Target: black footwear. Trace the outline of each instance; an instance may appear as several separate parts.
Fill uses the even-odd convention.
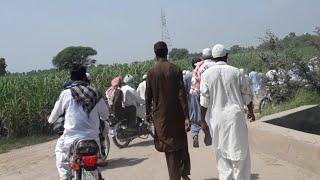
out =
[[[199,146],[198,134],[197,136],[196,134],[193,138],[193,147],[198,148]]]
[[[204,142],[206,146],[210,146],[212,143],[212,137],[211,137],[209,129],[206,129],[205,132]]]

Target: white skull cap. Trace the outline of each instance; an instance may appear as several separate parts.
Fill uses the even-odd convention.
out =
[[[143,79],[147,79],[147,74],[144,74],[142,78]]]
[[[215,58],[223,57],[227,55],[227,52],[224,46],[220,44],[216,44],[212,49],[212,57]]]
[[[202,50],[202,57],[205,59],[210,58],[212,54],[212,50],[210,48],[206,48]]]
[[[133,80],[133,76],[129,74],[128,74],[124,77],[123,82],[126,84],[131,83]]]

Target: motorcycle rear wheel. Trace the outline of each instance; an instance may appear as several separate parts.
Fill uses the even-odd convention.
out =
[[[112,137],[114,143],[117,147],[121,149],[121,148],[125,148],[126,147],[130,144],[131,140],[132,139],[128,140],[127,140],[123,142],[122,142],[116,137],[118,136],[113,136],[115,137]]]

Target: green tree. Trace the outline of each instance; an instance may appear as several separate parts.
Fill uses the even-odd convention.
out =
[[[235,54],[243,51],[243,48],[238,45],[234,45],[230,48],[229,53],[231,54]]]
[[[54,57],[52,61],[53,65],[59,69],[59,70],[68,69],[74,65],[78,64],[87,66],[96,64],[96,60],[89,58],[92,56],[96,55],[97,53],[97,51],[90,47],[75,46],[71,46],[66,48],[61,51]]]
[[[5,58],[0,58],[0,76],[4,75],[6,73],[6,69],[7,65],[5,61]]]
[[[189,53],[187,49],[183,48],[173,48],[169,53],[169,58],[172,60],[178,60],[183,59],[188,57]]]

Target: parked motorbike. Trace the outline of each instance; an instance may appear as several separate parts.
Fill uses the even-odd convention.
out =
[[[128,128],[127,124],[128,124],[127,120],[125,119],[117,119],[116,117],[112,116],[108,119],[109,125],[109,135],[111,136],[114,143],[118,148],[124,148],[128,146],[132,140],[136,139],[137,138],[147,139],[150,134],[153,138],[154,136],[154,129],[152,123],[149,123],[145,121],[145,120],[138,117],[137,118],[137,123],[135,128]]]
[[[101,180],[102,178],[100,171],[98,169],[99,164],[97,163],[98,161],[99,147],[97,143],[94,139],[82,139],[74,141],[74,142],[70,148],[68,157],[68,161],[70,169],[71,169],[71,173],[68,178],[70,180]]]

